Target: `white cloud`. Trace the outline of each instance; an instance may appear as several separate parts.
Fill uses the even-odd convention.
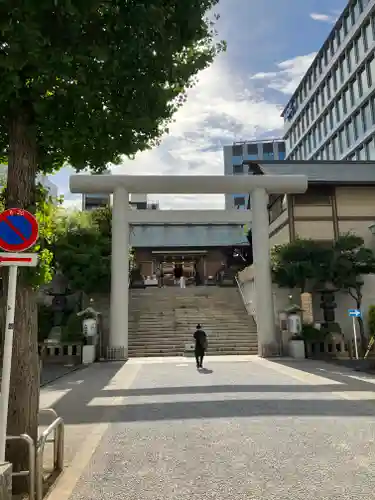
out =
[[[250,77],[254,80],[263,80],[268,87],[290,96],[294,91],[307,71],[316,55],[316,52],[305,55],[296,57],[292,59],[281,62],[277,64],[278,71],[263,73],[258,73]]]
[[[152,150],[138,154],[135,160],[124,160],[123,164],[112,169],[113,173],[159,174],[202,175],[223,174],[223,146],[231,143],[235,140],[249,140],[265,134],[278,135],[282,133],[281,105],[267,101],[260,92],[256,91],[254,83],[238,78],[230,72],[220,58],[212,66],[201,73],[197,85],[189,90],[187,102],[177,113],[169,131],[169,135],[164,138],[160,146]],[[163,196],[150,195],[151,198],[160,200],[162,208],[222,208],[224,204],[224,197],[220,195],[214,196]]]
[[[267,73],[259,73],[241,78],[226,66],[224,56],[217,59],[213,65],[202,72],[195,87],[189,90],[187,102],[177,113],[174,121],[170,126],[169,134],[164,138],[159,146],[149,151],[137,154],[134,160],[124,159],[123,165],[112,167],[112,173],[145,175],[150,174],[200,175],[223,174],[223,146],[231,143],[235,140],[249,140],[269,136],[282,136],[283,122],[280,116],[286,98],[281,96],[278,103],[269,99],[269,89],[275,89],[285,95],[291,94],[308,68],[315,54],[309,54],[285,61],[276,65],[275,71]],[[186,195],[182,196],[150,194],[149,198],[154,201],[159,200],[162,208],[178,208],[182,209],[205,208],[224,208],[224,195]],[[65,205],[76,206],[80,203],[76,196],[67,193]]]
[[[331,24],[333,24],[335,23],[337,19],[337,15],[328,14],[318,13],[311,13],[310,16],[310,18],[316,21],[323,22]]]

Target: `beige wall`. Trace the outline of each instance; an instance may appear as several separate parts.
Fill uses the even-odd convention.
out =
[[[309,239],[307,238],[322,240],[334,240],[334,230],[333,221],[325,221],[307,220],[304,221],[295,221],[295,231],[296,237]]]
[[[372,186],[368,187],[336,187],[336,200],[338,217],[374,217],[375,213],[375,187]]]
[[[311,205],[308,206],[304,205],[294,205],[294,217],[296,218],[300,217],[313,218],[315,219],[319,217],[327,218],[328,217],[333,217],[332,206],[323,206],[315,205],[317,206]]]

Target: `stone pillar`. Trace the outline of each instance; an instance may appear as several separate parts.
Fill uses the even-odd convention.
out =
[[[269,237],[269,219],[267,206],[268,202],[268,195],[265,189],[261,188],[255,188],[251,194],[252,218],[252,235],[254,274],[255,282],[255,296],[256,314],[258,338],[258,354],[264,357],[271,356],[278,353],[279,349],[277,344],[275,327],[274,314],[270,260]]]
[[[115,189],[113,196],[112,219],[112,246],[111,269],[111,287],[110,310],[110,336],[109,341],[110,357],[114,359],[127,359],[128,355],[128,321],[129,271],[129,227],[127,215],[129,208],[129,194],[122,186]]]

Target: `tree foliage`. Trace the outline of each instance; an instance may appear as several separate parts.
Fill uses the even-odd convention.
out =
[[[271,252],[273,279],[280,287],[298,288],[305,290],[307,283],[312,291],[318,285],[329,281],[338,288],[347,292],[356,300],[358,299],[358,286],[361,290],[363,283],[362,275],[375,274],[375,257],[372,250],[365,247],[363,238],[357,235],[348,233],[340,236],[336,241],[325,243],[308,239],[298,239],[292,242],[274,247]]]
[[[329,261],[330,249],[311,239],[297,239],[289,243],[274,246],[271,251],[271,257],[273,281],[281,287],[292,288],[300,288],[302,293],[306,291],[307,287],[312,286],[313,282],[320,278],[322,274],[322,266]]]
[[[107,209],[100,209],[90,212],[62,212],[58,215],[56,223],[56,238],[53,247],[55,265],[59,267],[64,275],[69,281],[71,288],[76,291],[83,291],[88,294],[96,292],[108,293],[110,288],[111,258],[111,211]]]
[[[205,15],[219,0],[193,0],[186,2],[175,0],[114,0],[110,1],[90,0],[33,0],[1,0],[0,5],[1,32],[0,67],[2,90],[0,98],[0,147],[4,157],[8,157],[11,131],[8,124],[11,119],[22,120],[27,129],[34,129],[28,140],[36,140],[38,169],[50,172],[68,162],[76,168],[104,169],[108,162],[118,163],[122,155],[132,155],[154,145],[165,131],[174,113],[185,101],[185,90],[193,84],[195,75],[207,66],[224,45],[214,40],[214,16],[210,22]]]
[[[0,0],[0,161],[9,165],[5,203],[6,208],[22,208],[35,212],[38,201],[35,182],[37,172],[53,172],[68,163],[78,170],[87,168],[100,173],[108,163],[119,163],[122,155],[131,156],[156,144],[167,128],[176,110],[184,103],[186,89],[194,83],[194,77],[209,64],[224,45],[215,41],[214,22],[207,19],[207,12],[217,4],[219,0],[110,0]],[[37,427],[39,366],[37,348],[36,315],[33,290],[28,280],[20,279],[17,294],[17,303],[24,311],[15,320],[16,341],[14,346],[10,399],[9,431],[16,435],[27,433],[36,439]],[[17,444],[12,444],[8,457],[19,471],[25,469],[28,461]]]

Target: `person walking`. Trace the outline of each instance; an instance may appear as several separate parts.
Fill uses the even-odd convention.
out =
[[[161,271],[160,267],[157,267],[156,271],[155,275],[156,273],[157,283],[159,288],[161,288],[162,284],[161,286]]]
[[[200,324],[199,323],[196,327],[196,331],[194,332],[195,346],[195,351],[196,365],[198,369],[203,367],[202,365],[204,356],[207,349],[207,336],[205,332]]]

